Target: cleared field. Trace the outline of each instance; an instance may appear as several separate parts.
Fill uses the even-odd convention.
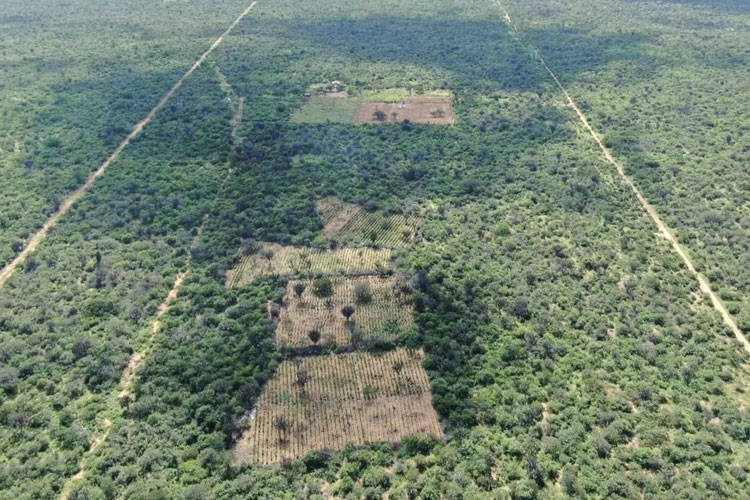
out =
[[[451,97],[410,97],[399,103],[379,102],[363,102],[359,104],[354,119],[355,123],[379,124],[384,123],[397,123],[407,121],[425,124],[454,124],[453,102]]]
[[[359,104],[359,99],[342,97],[337,95],[322,95],[310,97],[292,116],[290,120],[293,123],[323,123],[327,122],[340,123],[353,123],[355,114]]]
[[[291,117],[289,122],[298,123],[397,123],[407,121],[426,124],[454,124],[453,97],[449,91],[435,91],[415,96],[406,89],[398,88],[371,92],[363,96],[351,97],[345,92],[333,92],[313,93]]]
[[[263,275],[300,275],[338,273],[373,273],[388,266],[391,260],[391,249],[354,248],[344,248],[333,250],[321,250],[304,247],[284,246],[273,243],[263,243],[259,251],[252,255],[247,255],[243,257],[237,267],[227,272],[226,285],[231,288],[247,284],[257,277]]]
[[[313,281],[307,280],[290,282],[283,303],[276,332],[276,340],[279,346],[300,347],[312,345],[309,335],[311,330],[317,330],[320,334],[319,344],[334,343],[347,346],[353,342],[352,330],[361,333],[363,341],[377,340],[392,340],[397,333],[412,326],[413,321],[409,294],[400,291],[394,279],[368,276],[356,278],[340,278],[333,281],[333,292],[330,298],[319,298],[313,292]],[[370,301],[357,300],[357,290],[368,290],[370,294]],[[346,306],[352,306],[354,311],[349,320],[344,317],[341,310]],[[302,295],[298,296],[295,290],[296,286],[305,286]]]
[[[369,212],[356,205],[345,203],[335,198],[328,198],[318,202],[317,209],[320,217],[324,224],[323,232],[328,238],[346,242],[375,244],[380,246],[397,247],[410,243],[414,240],[421,222],[420,217],[397,215],[384,215],[381,211]]]
[[[323,232],[329,238],[336,236],[349,221],[353,217],[359,213],[362,209],[360,206],[343,202],[337,198],[333,197],[318,201],[316,208],[319,216],[324,225]]]
[[[259,400],[255,418],[235,449],[235,464],[255,463],[272,464],[301,457],[312,451],[341,448],[350,442],[358,444],[380,441],[398,441],[410,434],[427,434],[441,436],[442,432],[432,405],[429,380],[422,366],[423,355],[421,351],[400,349],[380,355],[358,353],[305,358],[298,363],[284,362],[273,379],[267,384]]]

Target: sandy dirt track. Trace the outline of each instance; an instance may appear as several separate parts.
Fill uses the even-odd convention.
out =
[[[72,192],[63,202],[60,207],[29,240],[21,252],[0,271],[0,288],[4,285],[19,265],[23,263],[28,257],[48,235],[51,230],[70,209],[95,183],[98,177],[102,176],[134,138],[138,136],[183,84],[185,80],[195,72],[207,58],[224,40],[242,20],[255,6],[257,2],[253,1],[216,40],[211,46],[173,86],[160,100],[147,116],[136,125],[131,133],[125,138],[104,163],[87,179],[85,183]]]
[[[159,306],[155,317],[151,324],[151,339],[138,351],[134,352],[121,376],[116,405],[125,396],[133,397],[133,384],[138,371],[153,346],[154,341],[161,330],[162,326],[161,319],[169,310],[178,297],[180,291],[191,268],[192,252],[188,252],[185,264],[185,269],[177,274],[170,290],[167,295]],[[112,426],[112,421],[108,418],[103,418],[103,427],[99,432],[95,432],[91,440],[90,447],[82,459],[78,471],[66,481],[60,496],[61,500],[67,500],[75,482],[84,478],[86,474],[85,461],[87,457],[96,453],[107,440]],[[139,124],[141,128],[158,112],[159,106],[163,106],[169,98],[179,87],[182,83],[205,59],[249,12],[257,3],[253,2],[233,23],[212,46],[178,82],[151,112],[147,118]],[[231,135],[236,146],[240,143],[236,128],[240,123],[245,99],[240,99],[238,103],[238,109],[232,121]],[[191,251],[198,246],[206,222],[211,215],[207,212],[191,243]],[[110,164],[135,135],[131,134],[120,146],[100,170]],[[227,165],[227,171],[217,193],[217,197],[222,193],[232,174],[231,166]],[[85,193],[84,189],[76,200],[70,201],[70,206]],[[65,213],[57,212],[58,220]],[[95,178],[91,178],[87,182],[93,184]],[[1,287],[5,280],[0,280]],[[232,93],[231,86],[227,91]],[[44,240],[44,235],[38,241]]]
[[[661,234],[671,245],[673,249],[680,257],[685,265],[697,280],[701,291],[710,298],[713,306],[720,314],[724,322],[730,329],[746,351],[750,353],[750,343],[742,332],[737,323],[719,297],[714,291],[708,279],[698,271],[685,248],[681,245],[672,231],[662,219],[631,177],[627,173],[622,165],[614,157],[611,152],[603,143],[599,135],[590,124],[587,118],[555,73],[551,69],[544,58],[531,44],[527,43],[532,49],[536,57],[554,81],[556,85],[564,95],[568,103],[576,113],[581,122],[600,148],[606,160],[616,167],[618,173],[624,182],[631,188],[642,207],[658,228]],[[508,12],[498,0],[494,0],[503,12],[505,21],[521,39],[521,36],[514,25]]]

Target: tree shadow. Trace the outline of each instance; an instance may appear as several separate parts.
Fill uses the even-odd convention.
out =
[[[702,8],[712,8],[726,13],[735,14],[746,14],[750,13],[750,4],[745,0],[624,0],[630,3],[636,3],[641,4],[646,3],[659,5],[662,4],[668,4],[687,5]]]
[[[541,92],[549,82],[547,76],[534,60],[527,47],[508,32],[507,26],[500,19],[476,20],[461,20],[441,18],[407,18],[379,15],[355,19],[339,19],[316,23],[279,23],[259,29],[270,36],[293,41],[296,46],[311,47],[314,52],[325,54],[338,53],[348,59],[375,63],[394,62],[447,71],[452,81],[448,82],[454,91],[479,91],[484,92],[516,90],[522,91]],[[670,61],[656,58],[644,49],[653,37],[635,33],[621,33],[593,37],[581,30],[561,28],[549,28],[531,35],[532,39],[548,48],[555,48],[549,59],[565,66],[566,73],[585,73],[619,60],[637,62],[641,74],[645,77]]]

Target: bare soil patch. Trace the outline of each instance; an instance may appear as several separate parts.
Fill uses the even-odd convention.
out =
[[[358,353],[304,358],[299,364],[289,361],[282,363],[275,377],[266,386],[259,400],[257,414],[235,449],[235,464],[255,463],[274,464],[289,459],[299,458],[312,451],[341,448],[350,442],[359,445],[380,441],[398,441],[411,434],[443,435],[433,407],[428,377],[422,366],[423,355],[421,351],[400,349],[381,355]],[[300,385],[300,372],[309,380]]]
[[[399,333],[413,326],[411,302],[411,294],[400,290],[395,279],[370,276],[354,278],[340,278],[333,280],[333,295],[329,298],[318,298],[313,292],[313,284],[312,280],[293,281],[288,284],[282,307],[276,332],[277,345],[288,347],[304,347],[316,344],[327,344],[350,345],[359,341],[368,342],[375,340],[394,340]],[[357,288],[370,290],[371,299],[367,302],[358,301],[356,295]],[[346,306],[353,306],[354,312],[347,321],[341,310]],[[316,343],[312,342],[309,335],[312,330],[318,331],[321,337]],[[297,295],[295,288],[298,284],[305,287],[301,296]]]
[[[402,102],[396,103],[374,102],[361,102],[354,117],[354,123],[380,124],[387,123],[398,123],[409,121],[414,123],[444,125],[454,123],[453,100],[449,97],[408,97]]]
[[[329,198],[324,200],[320,200],[317,205],[317,210],[320,217],[324,224],[323,233],[327,237],[332,238],[336,236],[352,218],[358,214],[362,210],[359,206],[342,202],[336,198]]]

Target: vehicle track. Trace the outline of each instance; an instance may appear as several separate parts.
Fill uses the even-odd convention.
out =
[[[661,234],[669,243],[698,282],[701,291],[710,298],[713,306],[719,313],[724,321],[747,352],[750,353],[750,343],[720,298],[714,291],[708,279],[697,270],[687,251],[679,242],[674,234],[623,167],[614,157],[611,152],[603,143],[599,135],[590,124],[586,116],[556,75],[551,69],[544,58],[530,42],[525,42],[564,95],[568,103],[576,113],[579,119],[601,150],[606,160],[616,167],[618,173],[625,183],[631,188],[642,207],[655,224]],[[504,19],[518,39],[524,41],[522,36],[513,22],[509,13],[499,0],[494,1],[502,11]]]
[[[192,259],[192,250],[198,247],[206,223],[210,217],[210,212],[205,214],[201,223],[191,243],[189,251],[185,261],[185,268],[177,274],[170,290],[167,295],[159,306],[155,317],[151,324],[151,335],[142,348],[132,354],[119,382],[117,398],[111,402],[116,413],[124,396],[133,397],[133,384],[138,371],[153,347],[154,342],[162,327],[161,318],[168,312],[175,301],[191,269]],[[104,444],[109,436],[113,423],[110,418],[103,418],[103,428],[92,436],[90,447],[85,453],[80,462],[79,470],[65,482],[59,500],[68,500],[75,483],[85,478],[86,474],[86,459],[97,452]],[[242,142],[237,132],[237,128],[241,123],[241,119],[244,106],[244,98],[239,98],[237,111],[232,119],[231,135],[234,146],[239,146]],[[227,160],[227,169],[223,180],[216,194],[217,199],[222,195],[233,172],[231,166],[230,160]],[[223,39],[254,6],[258,3],[254,1],[220,38]],[[219,71],[222,88],[227,87],[227,92],[234,96],[234,91]],[[215,43],[212,49],[219,45]],[[191,71],[198,67],[194,65]],[[186,74],[181,80],[190,75]],[[178,89],[177,84],[173,89]]]
[[[208,57],[249,13],[256,5],[258,1],[253,1],[229,26],[189,69],[170,89],[159,101],[146,117],[137,124],[131,132],[120,144],[105,162],[80,186],[63,201],[59,208],[28,241],[19,254],[0,271],[0,288],[7,282],[18,266],[24,262],[36,249],[40,243],[44,241],[51,230],[70,209],[76,202],[80,200],[83,196],[118,158],[124,149],[138,136],[183,84],[185,80],[195,72]]]
[[[133,353],[121,377],[119,385],[120,390],[117,396],[117,401],[113,401],[109,404],[119,406],[120,399],[126,396],[132,396],[133,383],[137,372],[153,345],[153,342],[162,328],[161,317],[167,313],[178,296],[180,290],[191,268],[191,255],[189,251],[185,265],[185,270],[178,273],[172,286],[166,297],[159,306],[155,317],[151,324],[151,336],[142,349]],[[69,478],[63,488],[60,499],[65,500],[69,498],[73,484],[84,478],[86,473],[85,462],[87,457],[96,453],[108,438],[112,425],[112,419],[104,418],[102,431],[93,434],[89,448],[82,458],[77,473]],[[198,245],[203,228],[208,216],[207,213],[192,242],[191,250]]]
[[[118,408],[123,397],[128,396],[133,399],[133,385],[137,372],[153,347],[154,342],[162,327],[161,318],[168,312],[175,301],[191,269],[192,259],[192,252],[199,244],[206,223],[212,214],[206,213],[191,243],[189,251],[185,261],[185,269],[177,274],[170,290],[167,295],[159,306],[155,317],[151,324],[151,335],[142,348],[132,354],[118,384],[119,390],[116,401],[110,402]],[[101,431],[93,435],[89,450],[82,456],[78,472],[66,481],[59,500],[68,500],[72,488],[75,482],[84,478],[86,473],[85,462],[87,457],[96,453],[107,440],[112,426],[112,419],[104,418],[104,426]],[[237,113],[232,121],[233,126],[231,133],[235,145],[240,145],[240,140],[237,135],[236,128],[239,124],[237,116],[242,112],[242,106],[239,104]],[[228,160],[226,174],[216,194],[217,199],[221,196],[233,172]]]

